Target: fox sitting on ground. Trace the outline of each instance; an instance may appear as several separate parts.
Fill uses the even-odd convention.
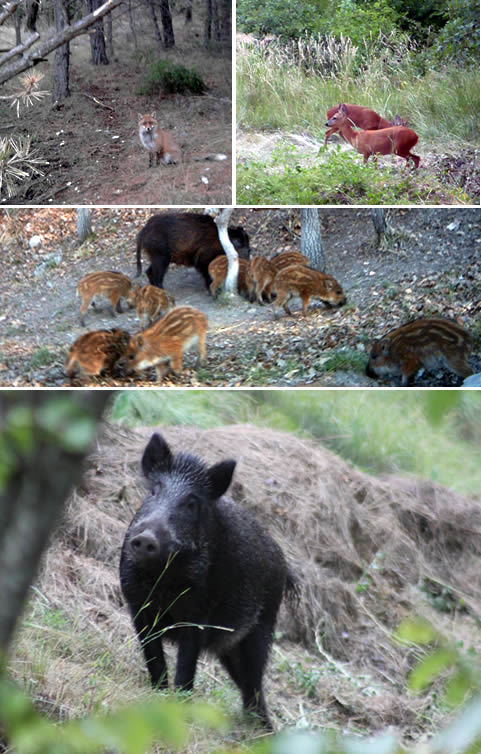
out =
[[[161,159],[164,164],[169,164],[177,162],[180,158],[180,149],[171,135],[166,131],[159,128],[155,111],[149,114],[138,114],[138,129],[140,141],[143,147],[149,151],[149,167],[153,166],[153,157],[155,152],[156,158],[156,165],[159,165]]]

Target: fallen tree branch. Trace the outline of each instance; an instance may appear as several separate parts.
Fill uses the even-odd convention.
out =
[[[27,38],[25,42],[18,45],[10,50],[1,57],[0,58],[0,66],[7,62],[11,58],[29,48],[35,42],[40,38],[40,34],[37,32],[35,32]]]
[[[84,96],[90,99],[95,103],[100,106],[111,111],[114,111],[114,108],[99,101],[98,99],[91,95],[82,92],[83,96]]]
[[[108,0],[101,7],[81,19],[74,24],[65,26],[61,31],[54,36],[50,38],[26,55],[20,60],[6,67],[4,71],[0,72],[0,85],[19,73],[35,65],[36,59],[44,57],[57,48],[84,32],[89,27],[121,4],[124,0]]]
[[[4,11],[0,12],[0,25],[2,25],[11,14],[13,14],[22,1],[20,0],[14,0],[14,2],[9,3],[4,7]]]

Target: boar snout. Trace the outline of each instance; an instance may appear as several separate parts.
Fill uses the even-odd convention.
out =
[[[150,530],[144,530],[130,539],[130,548],[132,553],[137,561],[146,561],[159,558],[160,552],[160,545],[155,535]]]

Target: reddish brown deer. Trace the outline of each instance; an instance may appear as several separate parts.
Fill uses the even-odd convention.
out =
[[[365,163],[371,155],[380,154],[384,155],[395,154],[408,161],[412,159],[417,169],[421,158],[410,151],[418,141],[418,135],[412,130],[404,126],[395,126],[387,127],[376,130],[367,130],[355,131],[350,124],[346,106],[341,104],[338,111],[326,122],[326,126],[339,132],[343,138],[351,144],[356,150],[362,154]]]
[[[351,104],[345,104],[347,116],[353,125],[363,130],[376,130],[386,128],[393,126],[403,126],[407,125],[399,115],[396,115],[393,121],[388,121],[373,110],[359,105]],[[327,114],[327,120],[331,119],[339,110],[343,106],[339,104],[328,109]],[[332,128],[326,132],[325,139],[325,146],[330,137],[338,129]]]

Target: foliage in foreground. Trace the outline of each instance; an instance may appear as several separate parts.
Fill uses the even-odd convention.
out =
[[[373,162],[363,163],[361,156],[354,152],[337,151],[330,153],[327,160],[304,168],[296,159],[297,149],[283,147],[274,152],[268,161],[249,161],[237,166],[237,188],[236,199],[238,204],[252,205],[355,204],[392,204],[469,204],[473,200],[463,191],[452,184],[443,185],[434,175],[423,173],[422,167],[416,172],[398,164],[390,166],[386,158],[382,167]]]
[[[217,729],[225,727],[225,721],[215,708],[205,704],[166,700],[137,704],[113,713],[88,717],[56,725],[37,712],[29,699],[7,679],[0,680],[0,734],[7,734],[9,742],[18,754],[92,754],[106,748],[126,754],[145,754],[154,743],[161,742],[170,748],[178,749],[187,743],[189,724],[194,724]],[[420,692],[440,677],[448,678],[443,703],[452,708],[457,707],[468,698],[467,703],[450,726],[435,736],[431,746],[405,748],[394,731],[367,738],[340,735],[330,732],[318,734],[288,730],[276,736],[262,738],[259,743],[242,749],[253,754],[381,754],[408,754],[455,751],[459,754],[473,754],[480,751],[481,743],[481,692],[480,668],[461,654],[458,648],[447,643],[430,624],[424,621],[408,620],[399,628],[397,639],[407,644],[434,647],[412,671],[409,683],[413,692]],[[234,754],[232,748],[224,749],[223,754]]]

